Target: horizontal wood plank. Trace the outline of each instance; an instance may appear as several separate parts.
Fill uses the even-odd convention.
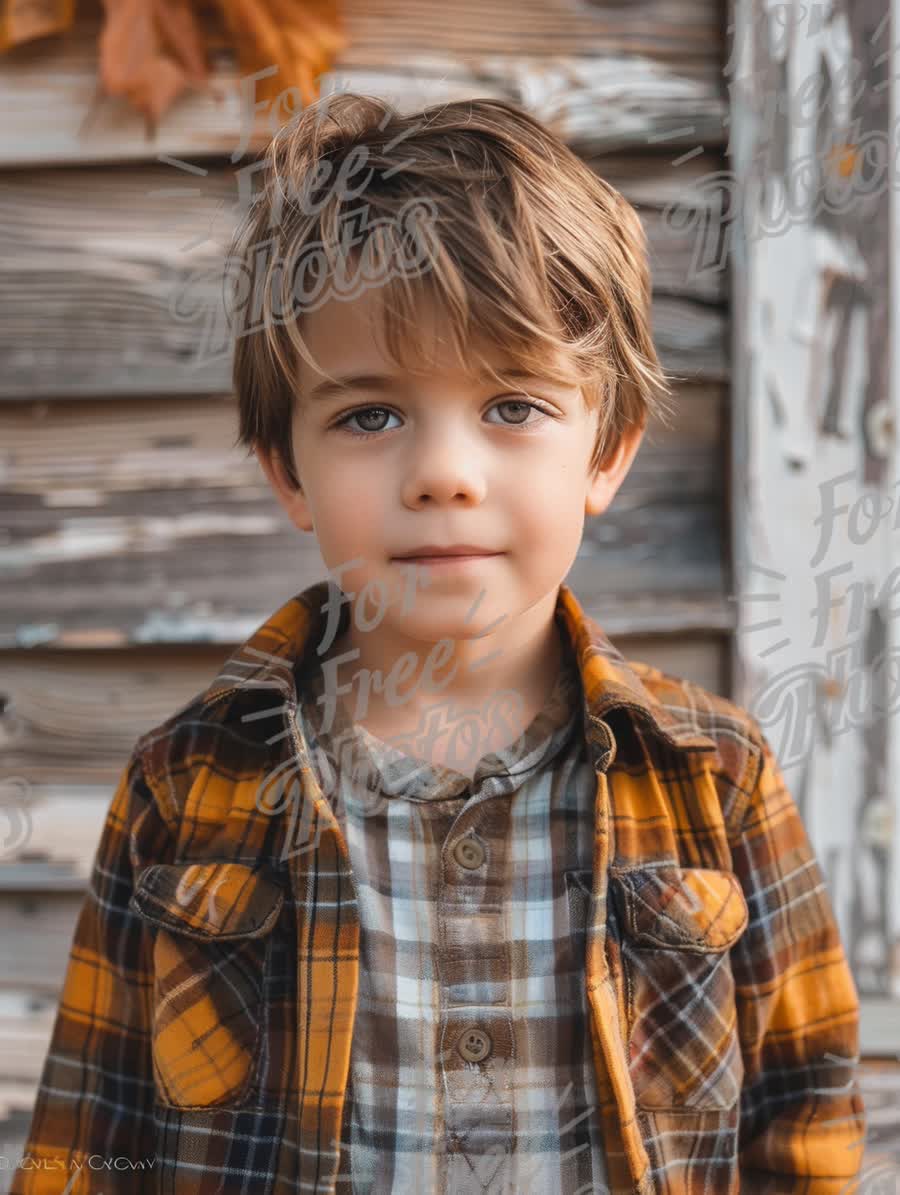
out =
[[[30,894],[0,891],[0,960],[3,964],[0,983],[0,1009],[27,991],[30,998],[44,1009],[57,1000],[61,989],[77,919],[84,901],[85,885],[69,893],[43,892]],[[22,1070],[17,1071],[5,1057],[3,1070],[5,1078],[24,1078]],[[28,1071],[24,1073],[30,1078],[34,1072]]]

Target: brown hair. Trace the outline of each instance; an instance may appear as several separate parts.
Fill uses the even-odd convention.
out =
[[[297,305],[296,284],[312,277],[312,297],[351,264],[379,272],[389,355],[407,366],[422,350],[402,328],[414,328],[422,287],[444,313],[459,360],[470,359],[475,335],[503,348],[520,369],[581,386],[587,403],[600,409],[593,468],[603,464],[628,424],[645,425],[650,414],[668,422],[670,386],[657,358],[650,332],[651,287],[644,229],[633,207],[542,124],[511,102],[485,97],[441,104],[404,116],[381,98],[339,92],[310,105],[275,134],[266,151],[258,194],[233,238],[228,266],[240,272],[244,318],[248,294],[254,295],[251,326],[236,329],[232,379],[239,403],[239,443],[276,451],[296,483],[291,434],[296,392],[296,354],[312,362],[302,336],[302,301]],[[423,247],[429,262],[425,270],[390,269],[391,263],[422,259]],[[355,228],[358,240],[350,251],[341,243],[341,228]],[[547,367],[559,354],[568,366],[564,375]]]

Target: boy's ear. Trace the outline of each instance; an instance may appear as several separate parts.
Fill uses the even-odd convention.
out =
[[[299,483],[295,485],[277,451],[273,449],[270,455],[262,446],[254,445],[254,451],[276,497],[294,524],[300,530],[313,531],[314,527],[308,503],[302,487]]]
[[[615,450],[602,466],[595,471],[589,482],[585,505],[585,514],[590,515],[599,515],[606,511],[627,474],[642,441],[646,425],[630,425],[622,435]]]

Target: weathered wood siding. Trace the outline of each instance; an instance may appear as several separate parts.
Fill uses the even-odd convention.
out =
[[[732,503],[739,620],[735,641],[735,695],[757,713],[779,758],[823,867],[864,1006],[864,1036],[900,1054],[900,895],[896,866],[900,830],[896,819],[898,704],[895,634],[897,603],[896,377],[890,381],[891,308],[896,306],[896,239],[892,245],[891,205],[896,203],[896,131],[889,122],[891,63],[896,61],[896,28],[884,0],[765,6],[736,0],[730,76],[736,205],[732,222],[735,470]]]

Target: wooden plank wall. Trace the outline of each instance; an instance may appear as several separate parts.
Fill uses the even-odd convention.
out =
[[[24,1135],[80,901],[113,786],[135,739],[207,684],[231,649],[289,596],[324,574],[315,545],[295,535],[255,462],[231,447],[237,430],[227,354],[196,356],[203,326],[173,312],[175,297],[190,292],[207,306],[254,158],[289,111],[276,105],[248,117],[252,81],[241,79],[223,38],[213,51],[215,97],[184,97],[148,141],[140,119],[120,102],[96,99],[96,60],[100,0],[86,0],[71,35],[22,46],[0,60],[0,106],[11,116],[0,129],[0,495],[5,514],[0,542],[0,817],[0,1139],[8,1156]],[[447,99],[486,94],[514,99],[544,120],[636,205],[649,234],[654,278],[654,331],[665,367],[681,376],[677,426],[651,432],[609,515],[590,526],[569,582],[625,652],[729,694],[729,646],[736,619],[729,564],[730,327],[726,273],[696,267],[694,230],[712,217],[719,197],[707,180],[723,166],[729,104],[722,77],[725,31],[715,0],[649,0],[638,8],[562,0],[455,4],[452,23],[437,0],[346,0],[349,45],[321,90],[362,90],[386,96],[406,110]]]

